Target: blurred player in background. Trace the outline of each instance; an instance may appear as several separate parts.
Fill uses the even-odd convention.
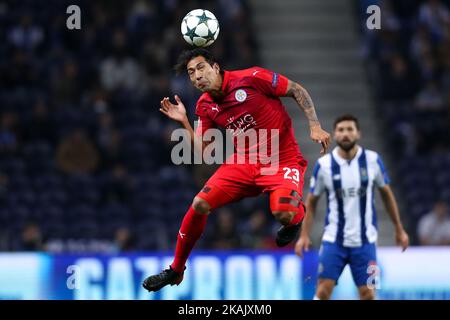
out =
[[[409,240],[400,219],[398,208],[394,195],[389,185],[390,181],[380,156],[376,152],[365,149],[357,144],[361,136],[358,119],[351,115],[345,115],[336,119],[334,125],[334,136],[337,146],[332,152],[320,158],[314,167],[310,190],[306,202],[306,215],[300,236],[295,247],[296,254],[302,257],[302,251],[308,251],[311,241],[310,234],[318,201],[322,193],[326,191],[328,207],[323,237],[319,255],[318,285],[314,299],[329,299],[345,266],[349,264],[356,285],[361,299],[375,299],[375,283],[371,280],[378,276],[376,268],[376,249],[377,233],[376,214],[374,204],[374,186],[379,189],[385,206],[395,226],[395,236],[397,244],[401,246],[404,252],[408,246]]]
[[[279,98],[285,96],[293,97],[307,117],[311,132],[310,139],[322,145],[321,153],[326,154],[330,141],[330,135],[322,129],[310,96],[303,87],[281,75],[258,67],[236,71],[223,71],[211,53],[204,49],[197,48],[181,54],[176,68],[179,73],[187,71],[193,85],[204,93],[197,102],[196,113],[201,124],[195,133],[187,117],[185,108],[179,97],[175,96],[175,104],[171,103],[167,97],[162,100],[160,111],[171,119],[180,123],[188,132],[195,147],[205,148],[205,141],[200,147],[194,140],[194,135],[203,136],[208,129],[217,127],[231,129],[237,135],[250,130],[277,129],[279,146],[277,151],[278,160],[275,173],[267,174],[261,172],[275,164],[263,164],[259,158],[262,145],[269,146],[272,140],[259,141],[254,145],[240,151],[235,139],[236,152],[241,152],[246,159],[252,151],[257,150],[258,159],[257,163],[232,164],[224,163],[206,183],[202,190],[197,194],[184,217],[178,235],[174,261],[169,268],[156,275],[148,277],[142,285],[149,291],[156,291],[167,285],[181,284],[187,259],[205,227],[208,215],[211,211],[234,201],[264,193],[269,193],[271,212],[282,225],[277,234],[276,244],[281,247],[286,245],[296,238],[304,215],[304,206],[302,199],[303,177],[307,164],[300,151],[294,136],[291,120]]]

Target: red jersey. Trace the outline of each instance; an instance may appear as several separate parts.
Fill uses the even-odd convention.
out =
[[[222,85],[223,97],[219,100],[214,100],[208,93],[204,93],[197,102],[196,109],[196,114],[201,122],[201,127],[197,127],[197,134],[202,134],[208,129],[217,127],[234,130],[234,139],[236,151],[239,152],[239,148],[236,144],[236,137],[241,133],[253,128],[257,132],[265,128],[267,133],[267,139],[258,139],[256,145],[246,146],[246,153],[258,150],[262,150],[261,146],[266,145],[267,154],[270,155],[271,148],[270,129],[278,129],[279,151],[279,162],[296,159],[306,167],[306,162],[301,153],[295,138],[291,119],[281,101],[279,97],[286,94],[288,83],[288,79],[284,76],[259,67],[253,67],[245,70],[225,71]]]

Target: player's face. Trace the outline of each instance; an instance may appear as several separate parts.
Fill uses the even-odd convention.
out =
[[[360,131],[358,130],[354,121],[342,121],[337,124],[334,133],[334,139],[339,147],[346,151],[348,151],[353,148],[360,138]]]
[[[221,89],[222,79],[220,73],[220,69],[218,64],[211,65],[207,62],[203,56],[198,56],[190,60],[187,66],[187,71],[191,81],[196,88],[203,92],[215,91]]]

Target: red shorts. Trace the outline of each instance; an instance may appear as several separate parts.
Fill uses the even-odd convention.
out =
[[[197,196],[208,202],[212,209],[220,207],[228,203],[234,202],[246,197],[253,197],[263,193],[271,193],[276,190],[285,189],[288,193],[293,195],[301,202],[304,180],[304,174],[306,170],[306,165],[302,162],[294,160],[289,162],[285,161],[271,172],[275,174],[265,174],[268,168],[258,164],[222,164],[219,168],[207,182],[204,187]]]

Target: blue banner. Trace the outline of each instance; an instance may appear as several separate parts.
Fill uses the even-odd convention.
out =
[[[174,300],[181,299],[196,300],[201,299],[226,300],[230,299],[269,300],[289,300],[312,299],[317,281],[318,256],[316,251],[309,251],[302,260],[288,251],[237,251],[215,252],[196,252],[189,260],[183,281],[179,286],[167,287],[156,293],[149,293],[142,288],[141,283],[148,276],[167,268],[172,259],[171,255],[157,252],[126,255],[52,255],[44,253],[0,253],[0,299],[81,299],[85,300],[112,299]],[[373,283],[379,287],[377,291],[377,299],[450,299],[450,250],[446,248],[410,248],[402,254],[399,248],[379,248],[378,253],[378,265],[380,269],[380,278]],[[353,283],[350,271],[346,267],[333,294],[333,299],[357,299],[357,290]]]

